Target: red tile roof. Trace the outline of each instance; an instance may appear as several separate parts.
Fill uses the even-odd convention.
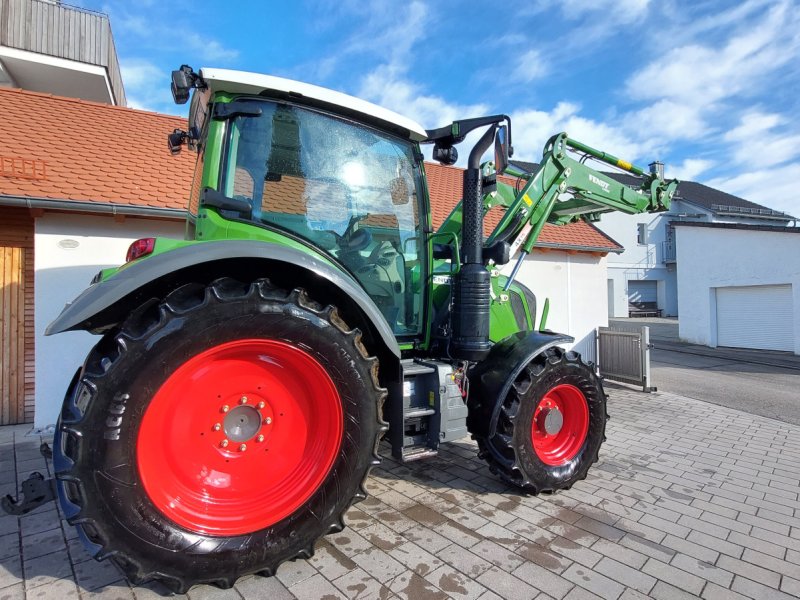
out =
[[[186,206],[196,154],[185,151],[172,156],[167,149],[166,135],[174,129],[187,127],[185,119],[143,111],[15,89],[0,88],[0,141],[0,196],[58,200],[65,202],[65,209],[69,209],[69,201],[93,202],[155,208],[182,209]],[[562,226],[546,225],[536,246],[598,251],[620,251],[621,247],[590,224],[580,222]],[[438,228],[462,196],[463,169],[426,162],[431,198],[433,226]],[[493,229],[501,215],[497,210],[486,216],[487,230]]]
[[[167,148],[166,137],[174,128],[186,128],[186,121],[182,118],[15,89],[0,88],[0,196],[13,196],[29,198],[96,202],[160,208],[185,208],[196,154],[186,151],[172,157]]]
[[[581,221],[560,226],[545,224],[535,247],[540,248],[559,248],[589,251],[614,252],[624,250],[621,246],[591,224]],[[437,229],[450,213],[463,195],[463,168],[445,166],[435,163],[426,162],[425,167],[431,198],[433,228]],[[484,232],[487,236],[498,223],[503,214],[498,209],[488,213],[484,222]],[[501,176],[502,181],[515,186],[515,179]]]

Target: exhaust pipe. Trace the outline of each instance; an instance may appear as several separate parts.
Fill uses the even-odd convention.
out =
[[[492,125],[484,134],[472,150],[469,157],[468,166],[464,173],[462,209],[462,265],[455,279],[452,316],[453,333],[450,345],[450,354],[453,358],[472,361],[483,360],[491,348],[489,339],[491,291],[490,284],[490,274],[483,265],[483,255],[482,177],[480,170],[480,159],[494,141],[496,125]]]

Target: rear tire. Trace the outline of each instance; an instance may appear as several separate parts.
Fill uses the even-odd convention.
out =
[[[143,304],[117,331],[107,334],[89,355],[73,391],[64,404],[54,446],[59,498],[69,522],[75,525],[88,550],[98,559],[112,558],[135,584],[156,578],[178,594],[201,582],[231,587],[239,577],[253,572],[271,576],[285,560],[310,557],[318,537],[343,529],[343,515],[352,503],[366,497],[363,483],[372,465],[379,463],[376,447],[385,425],[380,417],[385,391],[378,386],[377,359],[369,357],[357,330],[349,330],[333,306],[322,307],[300,290],[289,292],[273,288],[265,279],[247,285],[224,278],[206,287],[196,284],[185,285],[162,301]]]
[[[524,367],[511,386],[500,407],[494,434],[489,436],[475,436],[479,444],[480,454],[488,463],[491,469],[509,484],[534,494],[569,488],[576,482],[585,478],[590,467],[598,458],[599,449],[605,439],[606,411],[606,397],[599,379],[590,367],[581,361],[579,354],[553,347],[546,350]]]

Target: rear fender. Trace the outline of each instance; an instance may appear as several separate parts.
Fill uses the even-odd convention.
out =
[[[467,424],[469,431],[488,438],[494,435],[501,405],[511,386],[524,367],[535,357],[549,348],[560,344],[573,342],[574,338],[568,335],[543,331],[521,331],[507,337],[493,346],[487,358],[473,368],[469,376],[469,392]]]
[[[318,288],[326,293],[319,299],[325,302],[337,301],[351,305],[339,309],[352,308],[359,314],[360,325],[367,325],[370,331],[364,332],[382,346],[380,354],[388,353],[399,359],[400,352],[394,333],[374,302],[351,276],[331,265],[294,248],[257,241],[239,240],[233,241],[204,242],[180,247],[130,264],[108,279],[92,285],[66,306],[62,312],[46,329],[46,336],[72,330],[86,330],[97,333],[104,331],[123,319],[135,308],[153,298],[161,298],[180,285],[194,281],[206,283],[223,276],[246,278],[268,277],[274,281],[292,286],[298,285]]]

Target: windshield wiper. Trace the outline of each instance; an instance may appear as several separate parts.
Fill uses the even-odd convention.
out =
[[[214,189],[207,187],[201,191],[200,201],[202,205],[217,208],[222,210],[226,210],[238,212],[243,215],[245,219],[250,219],[252,215],[252,208],[250,202],[242,199],[229,197]]]

